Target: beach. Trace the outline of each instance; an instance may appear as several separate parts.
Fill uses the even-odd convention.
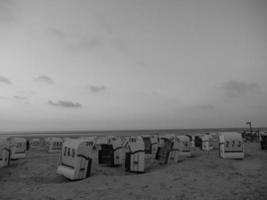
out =
[[[193,149],[193,157],[182,159],[176,164],[168,165],[159,165],[156,161],[152,161],[144,174],[137,174],[125,172],[123,167],[110,167],[100,166],[96,163],[94,163],[91,177],[80,181],[70,181],[62,176],[56,174],[57,165],[59,153],[50,154],[43,150],[31,150],[27,155],[26,159],[11,161],[10,166],[0,168],[0,196],[2,200],[21,199],[43,200],[100,199],[147,199],[156,200],[162,199],[185,200],[194,199],[217,200],[230,199],[263,200],[267,198],[267,152],[260,149],[259,143],[245,143],[245,160],[229,160],[218,158],[218,150],[213,150],[206,152],[197,149]]]

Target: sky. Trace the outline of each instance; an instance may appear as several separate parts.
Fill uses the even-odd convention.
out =
[[[147,129],[219,128],[246,127],[246,122],[251,121],[254,126],[267,126],[267,13],[267,1],[261,0],[163,0],[55,0],[51,1],[39,0],[0,0],[0,131],[29,131]]]

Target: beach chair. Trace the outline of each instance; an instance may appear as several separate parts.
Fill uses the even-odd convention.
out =
[[[99,164],[103,164],[113,166],[118,166],[123,164],[123,149],[122,147],[123,143],[120,137],[113,136],[110,136],[106,137],[101,137],[103,138],[96,141],[96,145],[100,145],[99,151],[98,154],[98,158]]]
[[[10,158],[11,152],[10,154],[9,143],[7,139],[8,138],[4,138],[0,137],[0,168],[4,167],[8,165],[9,165]]]
[[[262,150],[266,150],[267,148],[267,132],[261,132],[260,135],[260,140],[261,148]]]
[[[202,140],[201,135],[196,135],[195,138],[194,142],[195,142],[194,146],[197,147],[203,148],[202,147]]]
[[[153,135],[145,135],[147,136],[142,136],[145,146],[145,154],[148,154],[152,156],[153,159],[154,157],[155,159],[156,155],[158,148],[158,137]]]
[[[39,149],[41,148],[41,142],[40,138],[34,138],[30,140],[30,149],[36,149],[34,150]]]
[[[171,135],[165,135],[160,137],[160,142],[158,150],[156,157],[160,164],[168,164],[177,163],[179,158],[179,146],[175,136]]]
[[[57,170],[57,174],[58,174],[62,175],[71,180],[78,180],[83,179],[89,177],[91,173],[92,163],[92,150],[94,142],[94,141],[87,140],[81,139],[69,139],[64,142],[62,146],[62,149]]]
[[[219,134],[219,155],[221,158],[238,159],[243,159],[244,157],[244,150],[243,139],[241,134],[236,132],[222,132],[220,133]]]
[[[193,149],[195,146],[195,136],[193,135],[188,134],[185,136],[188,136],[190,140],[190,145]]]
[[[208,151],[212,149],[211,145],[210,144],[210,136],[207,134],[203,134],[196,136],[197,147],[201,147],[199,148],[203,151]]]
[[[209,136],[209,144],[212,148],[214,150],[218,150],[219,148],[219,137],[218,133],[211,133]]]
[[[126,145],[125,162],[125,167],[126,171],[130,172],[143,173],[145,170],[145,149],[144,142],[141,136],[135,136],[137,137],[132,137],[128,138],[128,141]]]
[[[190,138],[188,136],[182,135],[177,135],[176,138],[178,144],[179,154],[179,158],[180,156],[183,157],[191,157],[191,149]]]
[[[62,148],[63,140],[60,138],[52,137],[48,139],[47,144],[47,149],[49,153],[53,153],[60,152]]]
[[[11,160],[20,159],[25,158],[26,156],[26,139],[22,138],[16,138],[10,137],[12,138],[8,138],[10,149],[11,154],[10,157]]]

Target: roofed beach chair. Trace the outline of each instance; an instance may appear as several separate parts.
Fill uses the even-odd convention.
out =
[[[241,134],[236,132],[222,132],[220,133],[219,134],[219,154],[221,158],[239,159],[243,159],[244,157],[244,150],[243,139]]]
[[[57,170],[57,174],[58,174],[62,175],[71,180],[78,180],[83,179],[89,177],[91,173],[92,161],[92,150],[94,142],[94,141],[87,140],[81,139],[69,139],[64,142],[62,148],[61,154]]]

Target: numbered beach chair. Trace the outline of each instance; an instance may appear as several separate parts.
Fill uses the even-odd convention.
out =
[[[260,140],[261,148],[262,150],[266,150],[267,148],[267,132],[261,132],[260,135]]]
[[[47,142],[47,149],[49,153],[53,153],[60,152],[62,148],[63,140],[60,138],[54,137],[52,137],[48,139]]]
[[[8,138],[1,138],[0,136],[0,168],[9,165],[10,158],[11,152],[10,154],[9,143],[7,139]]]
[[[241,134],[236,132],[221,132],[223,133],[219,133],[219,154],[221,158],[239,159],[243,159],[244,157],[244,150],[243,139]]]
[[[87,140],[81,139],[69,139],[64,142],[62,146],[62,149],[57,170],[57,174],[58,174],[62,175],[71,180],[78,180],[83,179],[89,177],[91,173],[92,161],[92,150],[94,142],[94,141]]]
[[[8,138],[9,143],[10,147],[11,154],[10,159],[12,160],[25,158],[26,156],[26,141],[27,143],[26,139],[22,138],[16,138],[10,137],[12,138]]]
[[[145,170],[145,147],[144,142],[141,136],[136,136],[138,137],[132,137],[128,138],[128,141],[126,145],[125,162],[125,167],[126,171],[130,172],[143,173]]]
[[[159,160],[160,164],[170,164],[177,163],[179,158],[179,146],[175,136],[171,135],[165,135],[160,137],[160,142],[156,157],[157,160]]]
[[[184,157],[191,157],[191,147],[190,138],[188,136],[182,135],[177,135],[176,138],[178,145],[179,152],[179,156]]]
[[[104,137],[106,138],[96,142],[100,145],[100,149],[98,155],[99,164],[102,164],[114,166],[122,165],[123,163],[123,150],[122,145],[123,143],[120,137],[111,136],[107,137]]]
[[[34,150],[39,149],[41,148],[41,142],[40,138],[34,138],[30,140],[30,149],[36,149]]]

